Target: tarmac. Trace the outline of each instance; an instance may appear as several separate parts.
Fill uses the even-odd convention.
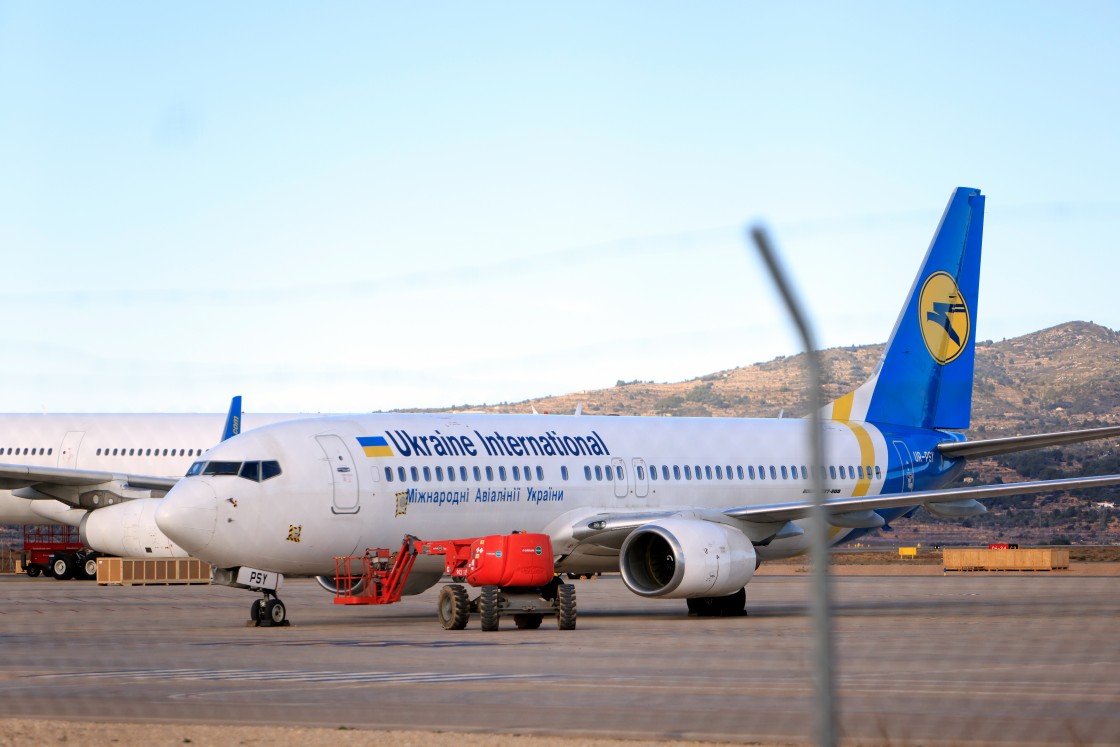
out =
[[[0,575],[0,699],[6,745],[58,740],[41,731],[76,742],[86,722],[119,723],[141,731],[134,744],[153,743],[152,734],[180,734],[189,724],[238,739],[230,725],[279,728],[279,732],[250,732],[271,743],[309,743],[307,728],[338,737],[355,729],[370,744],[406,729],[412,733],[517,736],[528,744],[590,744],[592,739],[667,740],[761,744],[802,744],[812,740],[811,622],[806,608],[810,577],[801,566],[769,567],[747,586],[747,617],[689,618],[681,600],[650,600],[629,593],[616,575],[576,582],[579,619],[575,631],[560,631],[550,619],[538,630],[519,630],[505,618],[497,632],[482,632],[475,616],[465,631],[443,631],[435,616],[437,588],[389,607],[339,606],[311,580],[288,580],[282,591],[293,624],[283,628],[246,627],[252,593],[211,586],[125,587]],[[833,583],[834,641],[839,730],[844,744],[937,745],[1120,744],[1120,624],[1120,575],[1076,572],[945,574],[938,569],[875,572],[861,565],[858,572],[840,570]],[[128,744],[123,726],[112,741]]]

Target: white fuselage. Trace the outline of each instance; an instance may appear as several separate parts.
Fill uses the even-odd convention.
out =
[[[775,420],[489,415],[409,415],[379,414],[308,420],[266,426],[218,445],[204,457],[212,463],[275,460],[282,473],[260,482],[232,475],[198,474],[178,482],[155,516],[161,529],[192,554],[221,567],[248,565],[288,574],[333,574],[335,558],[377,547],[397,547],[406,533],[425,539],[463,538],[523,530],[551,533],[560,570],[605,570],[617,566],[617,547],[557,542],[571,522],[600,513],[677,510],[696,511],[801,500],[811,491],[806,420]],[[913,463],[901,471],[895,444],[879,429],[864,423],[828,422],[825,428],[828,488],[831,495],[877,495],[892,481],[914,490]],[[758,548],[760,558],[785,557],[805,551],[805,538],[796,536]]]

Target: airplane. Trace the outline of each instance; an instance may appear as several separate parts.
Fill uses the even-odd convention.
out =
[[[1120,435],[1120,427],[971,441],[962,433],[970,424],[978,287],[985,199],[978,189],[954,190],[880,360],[867,382],[822,408],[826,464],[812,465],[808,454],[810,419],[768,419],[466,414],[369,414],[306,419],[259,427],[217,445],[197,461],[151,512],[159,529],[189,553],[214,565],[214,582],[258,592],[250,614],[263,625],[285,624],[288,614],[277,593],[285,576],[315,576],[332,594],[335,558],[398,545],[405,534],[421,538],[474,537],[524,530],[550,535],[557,573],[619,572],[629,590],[646,598],[684,599],[696,614],[742,614],[746,587],[760,563],[793,557],[808,550],[807,527],[815,518],[811,473],[818,468],[824,475],[826,517],[833,542],[849,541],[913,513],[923,505],[936,515],[967,518],[987,511],[978,499],[1089,488],[1120,483],[1120,475],[989,486],[949,487],[969,459]],[[418,557],[403,593],[417,594],[436,584],[443,573],[442,558]]]
[[[154,557],[186,557],[185,552],[156,530],[151,520],[144,535],[137,531],[136,513],[152,504],[132,502],[136,499],[162,496],[220,435],[222,440],[241,432],[243,422],[253,426],[301,416],[288,414],[242,415],[240,397],[234,397],[227,415],[214,414],[0,414],[0,524],[48,525],[57,524],[79,527],[93,510],[105,511],[102,524],[113,518],[122,528],[109,533],[112,541],[92,548],[105,554]],[[85,552],[58,555],[59,568],[53,571],[57,578],[67,578],[75,570],[89,579],[96,575],[96,556]]]

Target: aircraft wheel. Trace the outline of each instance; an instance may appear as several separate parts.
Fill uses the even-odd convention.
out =
[[[97,559],[92,557],[85,560],[81,568],[81,574],[83,579],[88,580],[94,580],[97,576]]]
[[[541,626],[543,619],[543,615],[538,613],[520,613],[514,615],[514,620],[515,624],[518,629],[537,629]]]
[[[286,621],[286,608],[283,602],[276,598],[272,598],[264,602],[262,610],[262,624],[265,626],[282,626]]]
[[[575,590],[574,586],[570,584],[560,584],[557,588],[557,615],[558,627],[562,630],[572,630],[576,629],[577,610]]]
[[[482,631],[494,631],[498,630],[499,624],[499,587],[490,585],[481,587],[481,595],[478,601],[481,624]]]
[[[264,599],[256,599],[252,604],[250,610],[250,621],[259,626],[263,620],[262,610],[264,605]]]
[[[467,591],[461,584],[451,584],[442,588],[439,594],[438,605],[438,612],[440,623],[445,630],[463,630],[469,621],[470,603]]]
[[[74,560],[69,556],[58,556],[53,561],[51,565],[51,572],[55,579],[60,580],[67,580],[73,577],[74,573]]]

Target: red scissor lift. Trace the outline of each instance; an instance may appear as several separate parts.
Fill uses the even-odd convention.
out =
[[[497,630],[501,616],[512,615],[518,628],[538,628],[546,614],[555,615],[560,630],[575,629],[577,612],[574,585],[561,583],[555,574],[549,537],[544,534],[516,533],[475,538],[424,541],[407,534],[395,555],[387,548],[372,548],[362,555],[336,558],[336,604],[388,604],[397,602],[418,555],[444,556],[445,572],[456,582],[441,588],[438,604],[439,619],[445,630],[465,629],[472,611],[479,614],[483,631]],[[463,582],[479,589],[479,596],[471,600]]]
[[[60,579],[68,579],[78,574],[83,578],[96,578],[96,565],[93,566],[93,575],[89,575],[78,555],[83,548],[77,528],[69,526],[57,525],[24,525],[23,530],[23,549],[21,553],[21,563],[27,575],[34,577],[46,572]]]

